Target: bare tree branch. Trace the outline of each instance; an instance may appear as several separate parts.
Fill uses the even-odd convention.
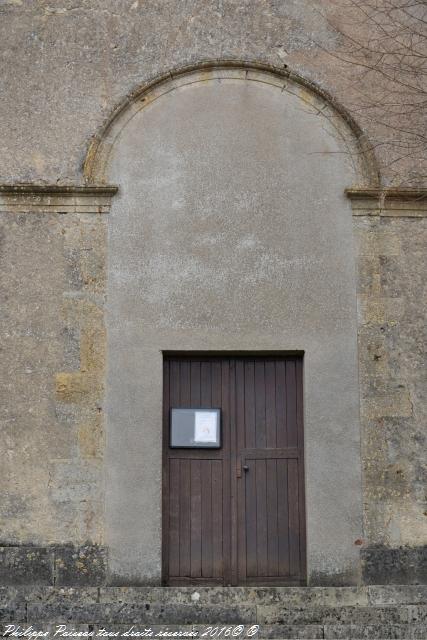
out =
[[[358,115],[361,124],[370,134],[372,145],[381,155],[383,167],[387,169],[392,182],[424,181],[427,168],[427,0],[336,0],[339,13],[335,16],[321,14],[339,36],[339,45],[332,41],[331,46],[327,48],[318,43],[314,43],[337,63],[343,77],[347,78],[348,94],[352,97],[349,107],[353,113]]]

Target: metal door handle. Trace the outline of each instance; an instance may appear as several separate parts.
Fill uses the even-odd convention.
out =
[[[243,469],[245,472],[249,471],[249,466],[245,465],[244,464]]]

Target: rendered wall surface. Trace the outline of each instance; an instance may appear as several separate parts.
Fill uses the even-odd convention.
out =
[[[267,76],[246,77],[245,72],[230,72],[228,77],[192,74],[182,84],[151,101],[130,118],[115,139],[111,152],[109,181],[122,185],[109,214],[109,257],[107,301],[108,366],[106,428],[106,538],[113,582],[160,580],[161,545],[162,350],[263,351],[304,350],[304,378],[308,571],[313,582],[354,583],[359,579],[357,539],[362,536],[362,507],[358,410],[356,294],[351,208],[344,194],[345,186],[353,181],[355,173],[338,131],[304,99],[306,90],[269,84]]]

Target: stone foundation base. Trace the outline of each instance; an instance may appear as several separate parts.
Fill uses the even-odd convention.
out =
[[[35,585],[58,586],[98,586],[106,584],[107,555],[105,548],[95,545],[88,544],[80,546],[51,546],[47,547],[29,546],[16,546],[0,547],[0,585]]]
[[[362,572],[362,577],[363,583],[368,585],[377,584],[399,584],[403,585],[412,584],[427,584],[427,546],[417,547],[410,547],[390,548],[378,546],[373,546],[361,550]]]
[[[43,586],[104,586],[108,584],[107,569],[107,548],[96,545],[87,544],[80,546],[71,545],[42,547],[34,546],[0,546],[0,586],[38,585]],[[427,546],[391,548],[376,546],[361,549],[362,584],[371,585],[418,585],[427,585]],[[341,586],[340,584],[332,585],[330,579],[316,576],[316,586]]]

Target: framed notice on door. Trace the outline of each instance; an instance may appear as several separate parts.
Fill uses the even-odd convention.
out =
[[[175,448],[221,448],[221,409],[183,408],[171,408],[170,435],[170,447]]]

